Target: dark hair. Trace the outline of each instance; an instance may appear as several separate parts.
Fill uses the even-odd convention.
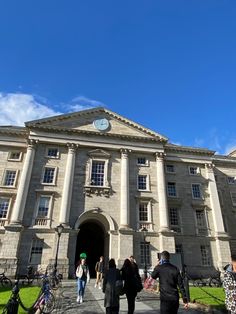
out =
[[[232,254],[231,256],[231,260],[236,262],[236,254]]]
[[[170,259],[170,255],[168,251],[163,251],[161,254],[161,258],[164,260],[169,260]]]
[[[116,266],[115,261],[112,257],[109,261],[109,268],[115,268]]]
[[[131,254],[130,258],[134,259],[134,256],[132,255]]]

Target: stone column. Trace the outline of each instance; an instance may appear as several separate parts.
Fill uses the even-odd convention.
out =
[[[215,234],[216,243],[217,259],[218,266],[221,270],[225,264],[227,264],[230,259],[230,251],[229,240],[224,228],[222,213],[216,184],[214,172],[214,165],[212,164],[207,164],[205,165],[206,171],[206,173],[208,181],[208,188],[210,196],[210,200],[212,212]]]
[[[129,228],[129,161],[128,154],[129,150],[123,149],[121,151],[121,176],[120,205],[120,227],[123,228]]]
[[[68,225],[69,221],[69,217],[71,202],[73,184],[74,174],[75,160],[77,145],[73,144],[67,144],[68,148],[68,154],[64,180],[63,190],[61,204],[60,214],[59,223],[63,224]]]
[[[157,184],[158,198],[159,206],[160,226],[160,231],[162,232],[169,231],[169,221],[168,206],[166,192],[166,183],[165,179],[164,162],[164,153],[156,153],[157,176]]]
[[[29,186],[32,170],[35,153],[35,147],[36,141],[34,140],[29,140],[26,155],[24,162],[23,168],[20,176],[20,180],[17,192],[17,194],[13,210],[11,217],[10,224],[21,224],[23,218],[24,212]]]

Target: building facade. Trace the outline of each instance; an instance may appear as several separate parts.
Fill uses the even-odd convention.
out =
[[[151,268],[155,265],[158,253],[165,249],[173,253],[180,253],[190,273],[208,273],[229,263],[231,253],[236,253],[236,155],[220,156],[207,149],[180,146],[169,143],[167,138],[119,115],[109,110],[100,107],[98,108],[27,122],[24,127],[4,126],[0,128],[0,265],[10,276],[26,272],[27,265],[44,268],[55,261],[58,239],[55,227],[62,223],[64,227],[60,240],[58,254],[58,267],[65,277],[74,275],[75,265],[81,252],[87,252],[91,272],[100,255],[115,258],[119,266],[129,255],[134,255],[142,269],[145,265]]]

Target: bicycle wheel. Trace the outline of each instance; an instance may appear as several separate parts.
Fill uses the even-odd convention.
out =
[[[47,292],[43,294],[42,299],[43,302],[39,305],[40,312],[46,314],[51,313],[55,307],[55,300],[54,296],[51,292]]]
[[[3,287],[12,286],[12,282],[9,278],[5,277],[1,279],[1,283]]]

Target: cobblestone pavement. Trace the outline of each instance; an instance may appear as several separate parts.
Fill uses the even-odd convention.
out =
[[[74,314],[78,313],[89,314],[100,314],[105,313],[104,302],[104,294],[98,288],[94,288],[94,280],[91,280],[89,284],[87,285],[85,293],[84,301],[81,305],[76,302],[77,295],[76,290],[76,282],[72,281],[64,283],[62,288],[57,292],[57,296],[56,307],[52,313],[55,314]],[[159,314],[160,303],[158,294],[142,291],[138,296],[136,303],[135,314]],[[127,314],[127,302],[125,296],[122,296],[120,300],[120,314]],[[202,312],[194,309],[190,309],[186,312],[181,305],[178,313],[181,314],[185,313],[192,314],[199,314],[204,312]]]

